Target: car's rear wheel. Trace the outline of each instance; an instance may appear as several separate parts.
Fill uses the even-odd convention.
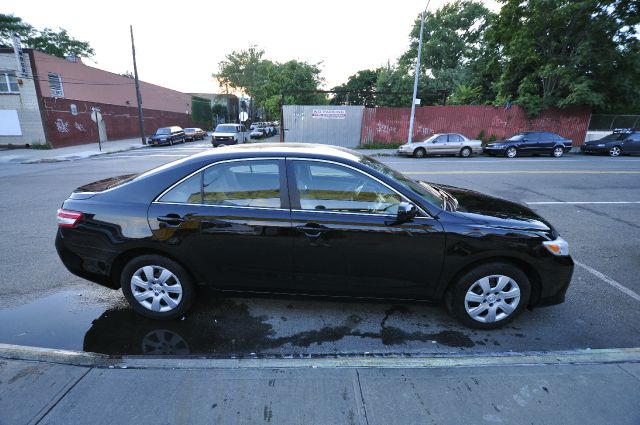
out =
[[[563,156],[564,152],[564,148],[559,146],[558,146],[553,149],[552,156],[558,158]]]
[[[465,147],[461,149],[460,154],[461,157],[466,158],[470,157],[472,155],[472,151],[471,148],[467,147]]]
[[[613,146],[609,151],[609,156],[614,157],[620,156],[622,152],[621,148],[618,146]]]
[[[450,288],[447,305],[451,313],[461,322],[467,326],[479,329],[493,329],[501,327],[515,319],[527,305],[531,290],[530,282],[525,273],[515,266],[505,263],[490,263],[476,267],[462,277]]]
[[[121,275],[121,285],[124,296],[135,311],[140,314],[153,319],[168,320],[183,316],[190,306],[193,299],[193,284],[191,278],[184,268],[174,261],[165,257],[157,255],[145,255],[134,258],[124,268]]]
[[[422,158],[426,156],[426,152],[425,149],[421,148],[414,149],[413,156],[417,158]]]
[[[508,147],[505,152],[505,156],[509,158],[513,158],[517,156],[517,149],[514,147]]]

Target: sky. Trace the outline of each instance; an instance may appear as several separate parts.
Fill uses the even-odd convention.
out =
[[[196,1],[192,0],[172,1],[159,0],[155,1],[115,0],[96,2],[24,0],[5,4],[2,12],[18,16],[36,28],[65,28],[73,38],[89,42],[96,52],[92,60],[83,60],[88,65],[118,73],[133,71],[129,25],[133,25],[139,76],[141,80],[184,92],[210,93],[219,91],[212,74],[218,71],[218,64],[228,53],[255,45],[265,50],[265,58],[280,62],[294,59],[320,65],[325,82],[324,88],[330,88],[343,83],[359,70],[375,68],[396,60],[409,46],[409,34],[413,22],[428,2],[421,0],[316,0],[312,1],[276,0]],[[448,0],[430,0],[429,10],[435,11]],[[498,6],[494,0],[486,0],[485,5],[495,11]]]

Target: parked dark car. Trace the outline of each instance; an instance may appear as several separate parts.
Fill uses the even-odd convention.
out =
[[[487,144],[483,149],[483,153],[493,156],[499,155],[511,158],[521,155],[527,155],[546,154],[555,157],[560,157],[566,152],[570,151],[573,142],[554,133],[546,132],[522,132],[514,135],[507,139],[494,142]]]
[[[592,153],[605,153],[612,157],[616,157],[621,155],[640,154],[640,131],[629,129],[616,129],[613,133],[601,139],[584,143],[581,147],[581,152],[589,154]]]
[[[197,140],[204,140],[207,135],[207,133],[201,129],[199,128],[185,128],[184,131],[186,140],[194,141]]]
[[[169,127],[162,127],[157,129],[155,134],[148,138],[148,144],[153,146],[162,145],[172,145],[175,143],[185,143],[185,134],[182,128],[177,126],[173,126]]]
[[[346,149],[306,144],[247,144],[196,154],[141,174],[121,176],[94,182],[76,189],[58,211],[57,251],[65,266],[76,275],[110,288],[121,289],[134,310],[143,315],[161,320],[183,316],[194,299],[196,287],[206,284],[222,290],[332,295],[443,301],[455,317],[468,326],[487,329],[507,324],[526,307],[563,303],[574,267],[566,243],[549,223],[523,205],[464,189],[414,181],[370,157]]]

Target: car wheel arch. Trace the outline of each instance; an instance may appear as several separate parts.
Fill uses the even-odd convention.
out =
[[[467,264],[459,270],[452,276],[446,280],[446,285],[442,288],[441,293],[440,300],[445,302],[449,308],[451,301],[451,289],[454,288],[459,279],[476,268],[485,264],[500,263],[511,265],[521,270],[527,277],[531,285],[531,292],[527,308],[531,308],[538,304],[541,294],[541,279],[539,274],[531,264],[517,257],[503,256],[493,256],[482,258]]]
[[[110,276],[114,289],[118,289],[121,287],[120,282],[120,277],[123,270],[128,263],[139,256],[148,255],[156,255],[165,257],[179,264],[189,275],[192,280],[197,286],[205,280],[195,274],[192,268],[176,257],[162,250],[143,247],[145,248],[133,248],[119,254],[113,261],[110,272]]]

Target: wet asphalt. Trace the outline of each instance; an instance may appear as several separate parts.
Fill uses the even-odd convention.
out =
[[[485,353],[512,351],[538,351],[589,348],[638,347],[640,343],[640,300],[633,296],[640,293],[640,165],[640,157],[615,158],[568,155],[562,158],[538,157],[512,159],[478,157],[463,159],[449,157],[421,159],[382,157],[383,161],[414,178],[469,188],[525,203],[551,221],[570,244],[574,259],[579,262],[564,305],[527,311],[507,328],[488,332],[468,330],[449,317],[442,307],[423,303],[393,303],[348,299],[271,296],[228,296],[205,290],[199,296],[193,311],[180,321],[156,322],[139,317],[128,308],[121,293],[100,287],[69,274],[59,260],[54,247],[56,210],[72,190],[82,184],[114,175],[138,172],[208,148],[207,143],[199,142],[170,147],[148,148],[70,162],[42,164],[4,164],[0,166],[0,209],[4,218],[0,243],[2,281],[0,295],[0,342],[112,354],[159,355],[191,355],[215,357],[341,355],[360,354],[395,355]]]

